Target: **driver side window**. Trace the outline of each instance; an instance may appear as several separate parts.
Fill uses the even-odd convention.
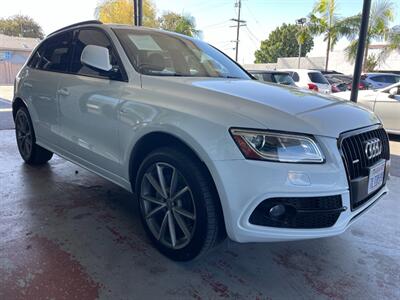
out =
[[[71,72],[75,74],[89,76],[104,78],[110,79],[110,72],[101,70],[85,65],[81,63],[81,58],[82,52],[87,45],[94,45],[104,47],[108,49],[110,54],[110,61],[112,66],[118,65],[117,57],[112,46],[110,41],[106,35],[102,31],[94,29],[83,29],[78,32],[74,42],[74,52],[72,60],[71,68]],[[121,71],[118,71],[118,73],[112,75],[113,79],[118,80],[122,79]]]

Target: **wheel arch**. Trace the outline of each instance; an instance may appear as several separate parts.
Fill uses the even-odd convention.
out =
[[[12,103],[12,112],[13,118],[15,121],[15,117],[17,112],[20,107],[24,107],[29,111],[28,107],[25,101],[20,97],[16,97]]]
[[[153,131],[142,136],[135,144],[130,154],[129,163],[129,177],[131,184],[132,192],[136,191],[135,183],[137,173],[142,162],[148,154],[152,151],[162,147],[168,146],[180,149],[190,156],[197,160],[201,163],[203,170],[210,179],[210,181],[215,192],[218,197],[218,209],[222,219],[221,223],[226,233],[226,228],[224,214],[221,201],[221,196],[218,190],[215,179],[212,174],[208,165],[196,150],[181,139],[175,135],[161,131]]]

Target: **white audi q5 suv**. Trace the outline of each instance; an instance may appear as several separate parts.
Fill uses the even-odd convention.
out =
[[[333,236],[344,232],[356,218],[368,209],[387,192],[386,184],[390,161],[388,137],[379,120],[373,113],[354,104],[294,88],[260,83],[222,52],[202,41],[173,33],[153,29],[103,24],[97,21],[88,21],[63,28],[48,36],[35,50],[16,78],[13,110],[19,151],[26,163],[34,165],[47,163],[54,153],[87,169],[134,193],[139,204],[144,227],[151,241],[165,255],[175,260],[189,260],[205,253],[226,235],[236,242],[260,242],[285,241]]]

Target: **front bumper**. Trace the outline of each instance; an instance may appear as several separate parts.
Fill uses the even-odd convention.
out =
[[[319,137],[320,143],[326,156],[326,162],[322,164],[293,164],[246,160],[214,161],[213,175],[221,200],[227,232],[230,239],[239,242],[261,242],[286,241],[317,238],[337,235],[343,233],[354,221],[360,215],[373,205],[379,199],[388,192],[384,185],[377,193],[366,202],[355,210],[351,211],[350,195],[346,172],[342,158],[337,147],[337,140],[333,138]],[[265,200],[275,198],[312,197],[339,196],[341,197],[344,210],[340,215],[334,225],[326,228],[304,229],[282,228],[254,225],[249,222],[249,218],[258,205]],[[306,181],[298,182],[294,180],[292,174],[301,174],[301,178],[308,178],[308,185]]]

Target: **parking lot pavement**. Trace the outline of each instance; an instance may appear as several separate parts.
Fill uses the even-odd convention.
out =
[[[0,130],[8,129],[12,129],[14,128],[14,124],[12,116],[11,103],[10,101],[6,100],[0,98]]]
[[[391,193],[380,201],[345,233],[337,237],[288,243],[252,244],[239,244],[226,241],[208,256],[191,263],[175,263],[161,256],[148,242],[139,220],[137,207],[131,195],[115,185],[58,157],[54,157],[47,166],[33,167],[23,164],[17,153],[13,131],[2,130],[0,137],[0,299],[37,299],[41,298],[70,299],[133,299],[160,298],[164,299],[191,298],[316,299],[400,299],[400,203],[397,198],[400,193],[400,178],[393,175],[388,184]]]
[[[0,99],[6,99],[10,102],[13,97],[14,89],[13,85],[0,85]]]

